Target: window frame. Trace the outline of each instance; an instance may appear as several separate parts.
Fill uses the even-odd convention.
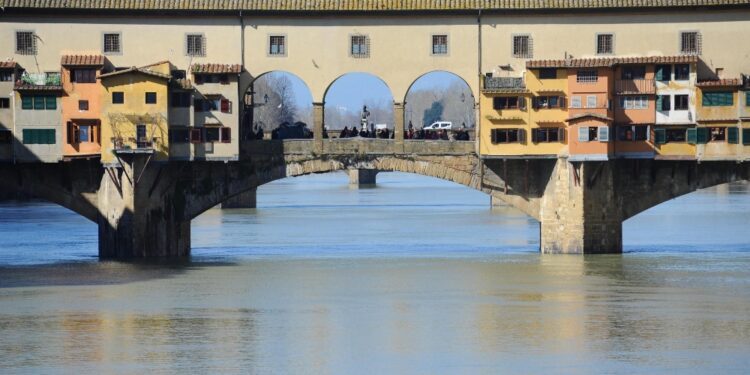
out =
[[[267,34],[266,53],[267,57],[284,57],[288,56],[288,41],[287,34],[273,33],[275,34]],[[282,38],[283,44],[283,53],[272,53],[272,38]]]
[[[529,59],[533,58],[533,39],[531,33],[515,33],[511,35],[511,54],[513,58]],[[526,38],[526,51],[516,51],[516,38]]]
[[[0,97],[0,109],[9,109],[10,107],[10,97]],[[2,104],[5,103],[5,105]]]
[[[78,108],[79,112],[85,112],[89,111],[89,101],[87,100],[78,100]]]
[[[124,104],[125,101],[124,92],[120,91],[112,91],[110,97],[112,105],[113,104]],[[115,100],[115,98],[118,93],[120,97],[120,100],[118,101]]]
[[[157,98],[158,96],[156,92],[145,92],[144,95],[144,104],[155,105],[157,104],[158,100]],[[152,98],[152,101],[148,100]]]
[[[123,43],[122,32],[112,31],[102,31],[102,54],[107,55],[123,55]],[[106,47],[107,45],[107,39],[106,41],[108,35],[117,35],[118,41],[118,51],[107,51]]]
[[[673,96],[673,106],[672,110],[675,111],[686,111],[690,109],[690,95],[688,94],[676,94],[674,95]],[[685,97],[685,108],[678,108],[678,97]]]
[[[595,33],[595,49],[596,55],[613,55],[615,48],[615,34],[612,32],[604,32],[600,33]],[[600,43],[599,45],[600,40],[599,38],[603,36],[610,36],[609,46],[610,48],[609,52],[600,52]]]
[[[365,58],[369,58],[371,54],[371,44],[370,39],[368,34],[354,33],[356,34],[349,34],[349,57],[358,59]],[[355,43],[355,38],[363,38],[364,46],[365,50],[366,51],[362,52],[362,43]],[[359,46],[360,52],[354,53],[355,45]]]
[[[430,56],[449,56],[450,52],[450,37],[448,33],[434,33],[430,35]],[[436,53],[435,50],[436,45],[435,42],[436,37],[445,37],[445,52],[440,52]]]
[[[194,57],[205,57],[207,53],[207,39],[205,33],[199,32],[191,32],[189,33],[185,33],[185,56]],[[201,42],[200,51],[191,53],[190,48],[190,37],[199,37]]]
[[[538,79],[541,80],[557,79],[558,68],[539,68],[538,71]],[[554,73],[553,77],[549,77],[542,73],[543,71],[548,73],[550,72],[554,72]]]
[[[674,64],[672,70],[673,68],[674,76],[674,81],[689,81],[692,68],[691,70],[690,64]],[[687,68],[687,73],[683,80],[678,74],[678,66],[686,66]]]
[[[680,30],[678,33],[678,50],[681,55],[693,55],[700,56],[702,53],[702,38],[701,34],[699,30]],[[685,43],[684,34],[695,34],[695,51],[686,51],[684,48],[684,41]]]
[[[23,55],[30,56],[37,55],[38,51],[37,44],[37,35],[35,30],[27,29],[17,29],[14,34],[15,36],[15,48],[14,53],[18,55]],[[24,50],[19,49],[19,33],[30,33],[31,35],[30,45],[29,47],[30,51]]]
[[[730,107],[734,106],[734,91],[702,91],[701,105],[704,107]],[[728,104],[724,104],[725,102],[720,100],[712,99],[717,103],[707,103],[707,97],[718,94],[728,94],[732,101]]]
[[[594,84],[598,82],[598,77],[599,77],[597,69],[577,69],[576,72],[576,83],[581,84]],[[590,74],[583,75],[580,73],[594,73]]]

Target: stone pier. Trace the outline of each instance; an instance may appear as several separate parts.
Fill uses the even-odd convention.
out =
[[[369,169],[352,169],[348,171],[349,177],[349,186],[352,188],[363,188],[374,187],[376,184],[376,176],[379,170]]]
[[[237,195],[228,199],[221,204],[221,209],[243,209],[256,208],[257,203],[256,199],[257,195],[257,189],[251,189]]]

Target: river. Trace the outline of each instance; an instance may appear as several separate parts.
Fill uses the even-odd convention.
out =
[[[512,208],[490,208],[487,196],[451,183],[400,173],[379,174],[377,189],[349,190],[345,174],[318,175],[278,181],[258,189],[258,210],[209,210],[192,223],[193,255],[189,261],[158,263],[98,262],[96,225],[62,208],[44,203],[0,203],[0,374],[77,373],[138,374],[226,373],[259,374],[469,374],[524,373],[622,374],[643,373],[747,373],[750,363],[750,193],[747,185],[735,184],[693,193],[661,205],[628,220],[624,227],[625,254],[597,256],[542,256],[537,253],[539,224]]]

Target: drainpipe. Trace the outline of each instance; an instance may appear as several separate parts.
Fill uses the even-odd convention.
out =
[[[482,21],[481,23],[482,12],[481,7],[478,11],[477,23],[478,31],[478,64],[477,68],[478,78],[478,96],[476,100],[481,103],[482,71]],[[479,105],[478,104],[475,128],[476,152],[479,158],[480,154],[481,130],[481,104]],[[481,177],[483,180],[483,174]]]
[[[244,138],[244,129],[242,129],[245,116],[245,100],[241,82],[242,72],[245,68],[245,44],[244,40],[245,24],[242,10],[239,10],[239,15],[241,35],[240,36],[241,65],[241,69],[237,77],[237,99],[238,97],[237,106],[238,111],[237,132],[236,136],[238,144],[238,159],[240,156],[240,150],[239,150],[241,142]]]
[[[16,119],[16,109],[15,105],[16,99],[16,92],[14,89],[11,96],[12,100],[11,101],[12,109],[13,129],[12,134],[13,132],[13,138],[11,146],[12,146],[12,160],[13,164],[16,164],[16,147],[17,147],[16,143],[18,142],[17,138]],[[15,77],[15,70],[14,72],[14,79]],[[15,78],[14,83],[15,85]]]

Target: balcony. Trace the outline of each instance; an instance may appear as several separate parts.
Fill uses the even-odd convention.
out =
[[[651,79],[631,79],[627,80],[617,80],[615,83],[615,93],[619,95],[628,94],[654,94],[656,91],[655,80]]]
[[[527,92],[523,78],[509,77],[485,77],[483,91],[488,92],[501,92],[505,93],[522,92]]]
[[[61,82],[59,73],[46,73],[34,74],[24,73],[19,80],[16,81],[15,86],[15,90],[20,91],[58,91],[62,90]]]

